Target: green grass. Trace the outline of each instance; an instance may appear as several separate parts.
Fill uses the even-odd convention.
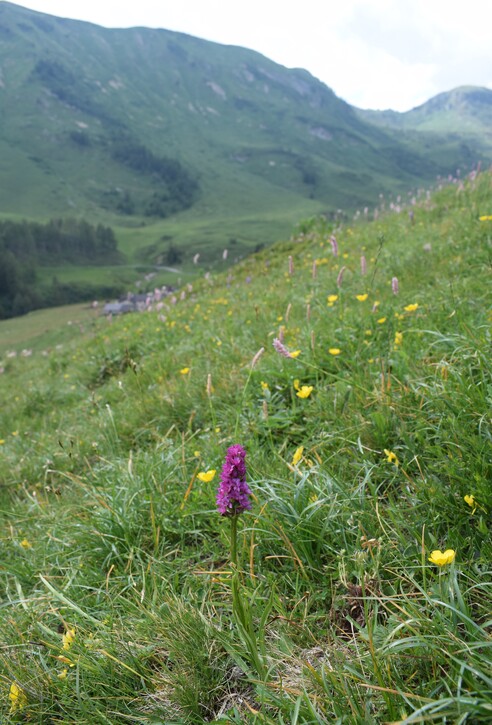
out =
[[[30,349],[38,353],[81,336],[96,325],[100,312],[91,308],[87,303],[34,311],[24,316],[0,321],[0,356],[5,357],[9,351],[21,353],[23,349]]]
[[[296,237],[246,259],[223,273],[195,279],[160,310],[109,321],[100,318],[47,355],[2,357],[0,427],[0,550],[0,713],[4,723],[351,723],[488,723],[492,714],[491,645],[491,443],[490,280],[492,225],[477,218],[490,212],[492,176],[485,172],[459,192],[454,184],[409,210],[334,230],[321,220],[306,222]],[[226,449],[237,442],[247,450],[247,479],[253,493],[252,509],[238,520],[238,570],[230,564],[230,520],[216,513],[215,494]],[[432,550],[454,550],[454,562],[439,568],[428,560]],[[297,359],[279,356],[271,342],[281,334],[288,351],[301,350]],[[217,469],[213,481],[201,481],[198,472]],[[341,254],[334,258],[328,237],[336,236]],[[302,386],[313,386],[307,398],[296,395]],[[399,279],[399,294],[392,294],[391,278]],[[361,274],[360,255],[366,256],[367,274]]]

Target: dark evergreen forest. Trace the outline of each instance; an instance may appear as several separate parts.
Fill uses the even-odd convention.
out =
[[[40,285],[38,278],[38,267],[66,264],[115,264],[122,260],[113,231],[110,227],[101,225],[94,226],[83,220],[69,219],[53,219],[45,224],[28,221],[0,221],[0,319],[23,314],[35,308],[72,303],[89,299],[96,293],[101,296],[111,296],[119,291],[110,286],[104,288],[81,284],[62,284],[55,277],[49,285]]]

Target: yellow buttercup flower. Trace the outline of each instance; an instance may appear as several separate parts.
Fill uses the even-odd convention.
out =
[[[71,649],[70,648],[75,638],[75,630],[73,629],[67,629],[65,633],[63,634],[62,639],[63,644],[62,648],[65,650]]]
[[[20,544],[23,548],[28,549],[32,548],[32,544],[25,538],[20,542]]]
[[[290,357],[292,358],[296,358],[300,355],[301,351],[300,350],[296,350],[294,351],[289,353]]]
[[[261,386],[263,390],[268,390],[269,388],[269,386],[267,382],[261,381]]]
[[[437,550],[433,550],[428,560],[432,563],[440,567],[450,564],[455,560],[456,553],[453,549],[449,549],[444,552]]]
[[[298,391],[300,388],[300,381],[299,379],[295,379],[293,383],[293,387]]]
[[[296,450],[293,457],[292,462],[292,466],[296,467],[301,460],[303,455],[304,448],[303,446],[299,446]]]
[[[189,373],[190,372],[190,368],[189,367],[185,367],[179,370],[180,374],[185,375]]]
[[[397,468],[399,465],[399,461],[395,453],[387,449],[384,449],[384,454],[386,455],[388,463],[393,463]]]
[[[302,385],[298,391],[296,392],[296,396],[302,399],[305,399],[309,397],[314,389],[313,386]]]
[[[197,478],[201,481],[207,483],[211,482],[214,478],[216,474],[216,469],[212,469],[205,472],[202,471],[197,474]]]
[[[407,312],[412,312],[418,309],[419,305],[418,303],[413,303],[405,306],[404,309]]]
[[[13,681],[10,686],[9,699],[11,704],[10,709],[11,713],[15,712],[22,709],[27,703],[27,698],[23,690]]]
[[[464,497],[464,501],[473,509],[472,514],[476,512],[477,506],[475,499],[473,495],[465,495]]]
[[[329,296],[328,294],[327,301],[328,303],[332,304],[338,300],[338,295],[336,294],[330,294]]]
[[[492,221],[492,215],[483,215],[479,217],[480,222],[481,221]]]
[[[378,325],[379,324],[383,324],[386,320],[388,318],[384,317],[382,317],[377,320]]]
[[[395,334],[394,342],[395,346],[401,345],[403,340],[403,333],[397,331]]]
[[[337,355],[341,354],[341,349],[337,348],[329,348],[328,353],[334,356],[339,356]]]
[[[470,494],[464,496],[464,500],[472,509],[472,514],[474,514],[477,509],[479,509],[485,513],[487,512],[486,508],[475,499],[474,495]]]
[[[366,301],[368,297],[368,294],[366,293],[362,294],[360,294],[356,295],[356,299],[361,302]]]

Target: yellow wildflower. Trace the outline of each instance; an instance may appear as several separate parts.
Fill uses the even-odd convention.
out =
[[[261,381],[261,386],[263,390],[269,390],[269,386],[267,382]]]
[[[0,445],[3,445],[5,443],[5,439],[0,439]]]
[[[329,348],[328,353],[334,356],[341,354],[341,349],[337,348]]]
[[[189,373],[190,372],[190,368],[188,367],[185,367],[180,370],[180,374],[185,375]]]
[[[387,449],[384,449],[384,454],[386,455],[388,463],[393,463],[397,468],[399,465],[399,461],[395,453]]]
[[[384,317],[382,317],[377,320],[378,325],[379,324],[383,324],[386,320],[388,318]]]
[[[211,469],[206,472],[202,471],[197,474],[197,478],[201,481],[205,483],[207,483],[211,482],[214,478],[216,474],[216,470],[215,469]]]
[[[472,514],[474,514],[477,508],[477,504],[473,495],[469,494],[464,496],[464,500],[472,509]]]
[[[480,222],[481,221],[492,221],[492,215],[483,215],[479,217]]]
[[[367,292],[363,294],[360,294],[356,295],[356,299],[361,302],[363,302],[367,300],[368,296]]]
[[[303,455],[304,448],[303,446],[299,446],[296,450],[293,457],[292,462],[292,466],[296,467],[301,460]]]
[[[75,630],[73,629],[67,629],[65,633],[63,634],[62,639],[63,644],[62,648],[65,650],[71,649],[70,648],[75,638]]]
[[[32,544],[26,539],[28,538],[24,538],[20,543],[21,546],[26,549],[32,548]]]
[[[64,679],[66,678],[68,673],[68,669],[66,668],[65,668],[56,676],[60,679]]]
[[[10,686],[9,697],[11,704],[10,711],[12,713],[23,708],[27,703],[27,698],[23,690],[13,681]]]
[[[302,399],[304,399],[308,398],[311,394],[313,390],[313,386],[304,385],[303,384],[297,392],[296,391],[296,396]]]
[[[413,303],[405,306],[404,309],[407,312],[411,312],[416,311],[419,306],[419,304],[417,303]]]
[[[444,552],[437,550],[433,550],[428,560],[432,563],[440,567],[450,564],[454,561],[456,553],[453,549],[449,549]]]
[[[301,351],[300,350],[296,350],[289,353],[289,355],[290,357],[295,359],[296,358],[300,355]]]
[[[65,664],[67,664],[71,667],[73,667],[76,665],[70,659],[62,655],[58,655],[56,658],[56,659]]]
[[[403,340],[403,333],[397,331],[395,334],[394,342],[395,346],[401,345]]]
[[[330,304],[332,304],[338,300],[338,295],[336,294],[329,294],[327,298],[327,302]]]

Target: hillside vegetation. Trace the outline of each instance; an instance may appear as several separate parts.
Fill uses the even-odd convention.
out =
[[[288,236],[297,220],[324,212],[328,216],[379,204],[379,194],[401,194],[456,172],[457,167],[469,172],[486,155],[479,139],[461,134],[404,138],[400,130],[380,128],[369,122],[307,71],[286,68],[251,50],[217,44],[172,31],[142,28],[112,29],[34,12],[8,2],[0,2],[0,186],[2,190],[2,213],[42,221],[62,215],[82,218],[112,226],[128,263],[156,263],[173,243],[189,262],[196,253],[213,262],[235,241],[238,256]]]
[[[36,308],[60,305],[65,301],[85,300],[93,296],[118,293],[118,288],[91,285],[87,288],[80,288],[80,284],[63,287],[55,277],[50,286],[39,284],[39,267],[56,266],[66,263],[73,265],[80,263],[92,266],[122,262],[113,230],[100,224],[96,227],[86,222],[72,219],[57,219],[45,224],[29,222],[0,221],[0,319],[22,314]]]
[[[334,227],[321,218],[304,222],[292,239],[248,258],[224,274],[209,275],[183,288],[153,311],[86,325],[72,341],[44,352],[2,355],[0,381],[0,514],[2,522],[0,569],[0,709],[2,722],[69,723],[418,723],[489,723],[492,711],[491,650],[491,520],[492,502],[490,276],[492,244],[492,174],[480,173],[402,208],[382,211],[377,221]],[[245,448],[252,509],[237,516],[220,516],[214,503],[225,453],[234,444]]]
[[[424,131],[445,134],[467,134],[475,136],[485,151],[492,143],[492,90],[484,87],[462,86],[447,92],[441,93],[407,112],[359,110],[360,116],[381,126],[418,131]]]

